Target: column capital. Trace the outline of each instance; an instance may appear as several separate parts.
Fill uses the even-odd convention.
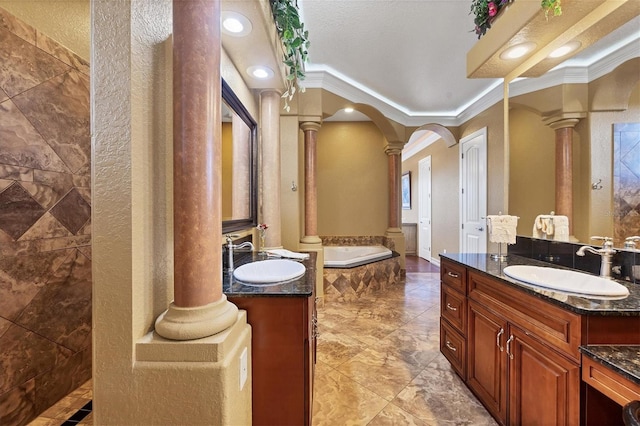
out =
[[[300,129],[303,131],[312,130],[319,131],[321,127],[321,123],[317,121],[303,121],[301,122],[300,123]]]
[[[390,155],[400,155],[404,146],[404,142],[389,142],[384,146],[385,154]]]
[[[554,130],[565,128],[574,128],[575,126],[581,119],[586,117],[586,113],[582,113],[562,113],[547,117],[543,119],[543,123],[548,126]]]
[[[283,92],[281,90],[274,88],[264,88],[266,89],[261,89],[259,93],[261,97],[264,94],[276,93],[279,96],[281,96]]]

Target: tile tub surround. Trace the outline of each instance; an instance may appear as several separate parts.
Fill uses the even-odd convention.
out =
[[[89,96],[89,64],[51,39],[0,8],[0,372],[0,425],[24,424],[91,377],[91,226]]]
[[[351,268],[323,268],[323,280],[324,296],[326,300],[344,301],[353,301],[365,294],[385,289],[399,282],[402,276],[399,260],[396,253],[394,257]],[[394,241],[383,236],[321,236],[322,246],[358,246],[381,245],[392,250],[396,249]]]
[[[597,275],[600,273],[601,257],[589,253],[583,257],[576,255],[577,250],[585,244],[581,243],[572,243],[538,239],[524,236],[517,236],[516,244],[508,246],[508,253],[574,269]],[[619,265],[620,273],[612,272],[613,278],[629,281],[636,284],[640,284],[640,250],[634,250],[616,248],[617,252],[614,256],[612,262],[614,267]],[[596,244],[591,246],[599,248]]]

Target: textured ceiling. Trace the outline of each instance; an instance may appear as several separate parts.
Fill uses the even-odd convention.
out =
[[[419,115],[431,116],[457,114],[486,91],[496,85],[501,80],[488,78],[470,79],[466,78],[466,54],[477,41],[474,31],[473,16],[469,14],[471,0],[299,0],[298,2],[311,42],[307,72],[325,71],[372,95],[388,105],[410,116]],[[602,41],[583,51],[570,63],[585,67],[601,57],[599,51],[635,34],[637,45],[640,35],[640,20],[636,18]]]

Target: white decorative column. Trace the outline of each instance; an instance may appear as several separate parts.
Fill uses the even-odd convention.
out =
[[[280,147],[280,109],[281,93],[275,90],[265,90],[260,93],[261,135],[261,215],[260,222],[267,225],[265,246],[271,248],[282,248],[281,237],[281,180]]]

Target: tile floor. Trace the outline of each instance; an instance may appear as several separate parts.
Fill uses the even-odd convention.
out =
[[[414,258],[408,258],[406,280],[392,290],[366,296],[355,302],[344,303],[332,302],[319,309],[319,332],[314,397],[313,426],[330,425],[493,425],[497,424],[453,371],[439,351],[439,271],[427,262]]]
[[[394,289],[366,296],[355,302],[341,303],[333,302],[319,308],[319,335],[315,379],[313,425],[496,425],[492,418],[451,369],[447,361],[439,352],[439,275],[438,268],[416,257],[407,257],[407,278]],[[34,426],[71,425],[92,425],[92,418],[90,413],[78,423],[67,420],[91,399],[91,380],[29,424]]]

